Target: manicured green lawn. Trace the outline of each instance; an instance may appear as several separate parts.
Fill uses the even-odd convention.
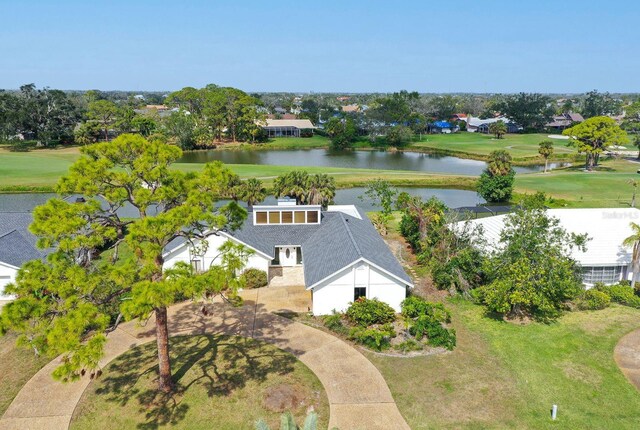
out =
[[[571,429],[637,429],[640,418],[640,393],[627,381],[614,362],[613,349],[618,340],[629,331],[640,327],[640,311],[626,307],[614,306],[601,311],[571,312],[551,324],[532,323],[522,326],[485,317],[481,307],[462,300],[455,300],[449,304],[458,336],[458,347],[450,354],[411,358],[393,358],[367,354],[368,358],[379,368],[385,378],[402,413],[413,429],[484,429],[507,428],[533,429],[546,428]],[[550,410],[553,403],[559,406],[558,421],[550,421]]]
[[[581,165],[569,169],[555,170],[545,174],[539,173],[524,175],[516,175],[516,192],[532,192],[541,191],[560,199],[567,200],[568,206],[591,207],[629,207],[631,202],[633,187],[627,182],[632,179],[640,181],[640,174],[635,172],[640,168],[640,164],[621,159],[615,160],[605,160],[601,162],[601,167],[596,171],[588,173],[584,171]]]
[[[4,413],[17,394],[27,381],[47,363],[52,359],[41,356],[36,357],[33,351],[23,348],[16,347],[16,334],[8,333],[0,338],[0,417]]]
[[[543,140],[548,139],[548,134],[509,134],[500,139],[496,139],[491,135],[479,133],[460,132],[452,134],[443,134],[423,135],[421,141],[413,143],[410,147],[421,149],[433,149],[453,154],[478,156],[484,158],[492,151],[500,149],[507,150],[515,160],[535,159],[538,163],[541,160],[538,153],[538,144]],[[551,139],[554,143],[554,158],[560,158],[570,156],[576,153],[576,149],[566,146],[567,140]]]
[[[310,405],[319,415],[319,428],[327,428],[329,415],[329,407],[325,391],[317,377],[303,364],[290,354],[264,343],[249,339],[225,336],[189,336],[173,338],[171,346],[174,377],[177,387],[173,396],[161,395],[156,390],[157,362],[155,342],[135,348],[114,360],[104,371],[103,375],[89,385],[75,411],[70,428],[74,430],[85,429],[122,429],[170,427],[176,429],[253,429],[256,420],[263,417],[272,428],[278,428],[280,413],[269,408],[278,408],[283,401],[295,405],[291,410],[298,422],[302,422]]]
[[[56,183],[59,177],[67,171],[72,162],[76,160],[79,156],[78,147],[55,150],[36,150],[28,152],[10,152],[6,150],[0,149],[0,188],[5,189],[13,187],[18,190],[33,187],[49,187]]]
[[[321,136],[317,134],[309,138],[297,138],[293,137],[289,138],[274,138],[263,144],[257,145],[261,149],[301,149],[322,148],[326,148],[330,146],[330,141],[327,137]]]

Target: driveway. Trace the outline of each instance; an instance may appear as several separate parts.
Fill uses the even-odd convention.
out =
[[[332,335],[266,311],[275,304],[246,297],[244,306],[236,309],[221,303],[209,305],[211,311],[207,317],[197,310],[201,307],[190,302],[173,306],[169,309],[170,335],[218,333],[248,337],[270,343],[293,354],[314,372],[323,384],[330,403],[329,428],[337,427],[342,430],[367,429],[409,429],[394,401],[384,379],[375,366],[353,347]],[[21,390],[0,420],[0,430],[33,429],[67,429],[74,410],[90,380],[87,376],[76,382],[64,384],[53,380],[50,375],[59,362],[58,358],[39,371]],[[147,327],[137,326],[136,321],[120,325],[117,330],[109,334],[101,367],[106,366],[111,360],[135,346],[155,340],[152,321]],[[253,290],[259,298],[260,290]]]
[[[640,391],[640,329],[631,332],[620,339],[614,350],[614,358],[618,366],[630,382]]]

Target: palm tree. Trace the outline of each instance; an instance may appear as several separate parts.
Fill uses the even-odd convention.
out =
[[[274,195],[276,198],[287,197],[285,196],[295,198],[298,204],[303,204],[306,202],[307,190],[307,184],[309,176],[307,172],[296,170],[277,177],[274,181],[273,188]]]
[[[489,159],[487,169],[491,175],[496,176],[504,176],[510,174],[512,171],[512,157],[507,151],[503,150],[492,151],[489,155]]]
[[[266,188],[264,188],[262,182],[258,179],[254,178],[250,178],[245,181],[241,184],[239,195],[240,199],[246,202],[250,210],[252,209],[253,205],[262,202],[266,198],[267,194]]]
[[[631,287],[635,289],[635,284],[637,279],[638,273],[640,270],[640,225],[631,221],[630,226],[633,232],[633,234],[626,238],[623,242],[623,246],[627,247],[632,247],[632,278]]]
[[[541,142],[540,141],[538,151],[540,155],[544,158],[545,162],[544,174],[545,172],[546,174],[548,167],[548,160],[553,153],[554,151],[553,146],[553,142],[550,140],[545,140]]]
[[[326,174],[316,174],[309,177],[307,181],[307,196],[306,200],[308,204],[327,206],[328,204],[333,202],[335,195],[336,186],[334,178]]]
[[[635,208],[635,203],[637,190],[639,183],[638,181],[634,179],[631,179],[626,182],[633,187],[633,192],[632,196],[631,207]]]
[[[294,418],[290,412],[281,415],[281,421],[280,430],[316,430],[317,428],[318,417],[316,413],[310,410],[302,426],[297,426],[295,422]],[[256,430],[270,430],[269,426],[268,426],[264,420],[261,419],[257,421],[255,426]]]
[[[501,139],[503,135],[507,133],[507,127],[503,120],[498,120],[498,121],[490,124],[489,127],[489,132],[493,134],[497,139]]]

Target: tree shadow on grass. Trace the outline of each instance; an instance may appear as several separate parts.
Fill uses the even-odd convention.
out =
[[[139,414],[144,415],[145,422],[136,427],[145,430],[156,429],[164,425],[175,424],[184,419],[190,407],[184,399],[188,390],[192,388],[203,389],[208,397],[224,397],[245,386],[249,381],[264,382],[272,374],[284,375],[293,371],[296,360],[292,355],[252,339],[219,335],[174,336],[171,340],[170,352],[173,368],[174,392],[169,394],[159,392],[156,385],[157,379],[157,366],[156,343],[152,342],[132,350],[115,359],[109,367],[95,392],[111,403],[124,407],[131,402],[137,402]]]

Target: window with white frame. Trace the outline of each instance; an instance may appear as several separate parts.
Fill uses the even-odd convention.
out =
[[[589,285],[593,285],[597,283],[612,284],[619,282],[623,273],[624,266],[588,266],[583,268],[583,282]]]

